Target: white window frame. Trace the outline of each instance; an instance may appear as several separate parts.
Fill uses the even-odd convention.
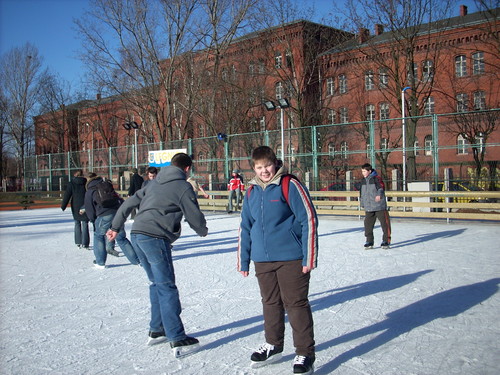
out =
[[[375,119],[375,105],[371,104],[367,104],[369,105],[366,105],[365,110],[366,121],[374,121]]]
[[[424,145],[425,155],[428,156],[432,155],[433,142],[432,135],[426,135],[424,139]]]
[[[379,116],[380,120],[388,120],[390,116],[390,106],[388,102],[382,102],[381,104],[380,102]]]
[[[375,86],[374,79],[374,75],[373,71],[368,71],[366,72],[365,73],[365,90],[368,91],[374,90]]]
[[[339,94],[343,94],[347,93],[348,89],[347,84],[347,78],[345,74],[342,74],[338,76],[338,88]]]
[[[335,87],[334,83],[334,79],[332,77],[328,77],[326,81],[326,92],[327,96],[333,96],[334,94]]]
[[[473,72],[472,73],[473,75],[477,75],[484,74],[485,72],[484,52],[480,51],[477,52],[472,54],[472,68]]]
[[[468,95],[465,93],[460,93],[456,95],[456,104],[457,102],[456,111],[459,112],[464,112],[468,111]]]
[[[467,76],[467,59],[465,55],[459,55],[455,57],[455,73],[456,77],[463,77]]]
[[[463,136],[462,134],[459,134],[457,138],[457,154],[462,155],[468,154],[467,149],[467,141]]]

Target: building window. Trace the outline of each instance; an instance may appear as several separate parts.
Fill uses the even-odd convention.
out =
[[[292,52],[289,50],[287,50],[285,54],[285,57],[286,67],[291,68],[292,68],[293,64]]]
[[[260,131],[262,131],[262,132],[266,130],[266,127],[265,116],[261,116],[263,117],[260,117],[259,122],[260,127]]]
[[[248,72],[250,76],[253,76],[255,73],[255,65],[253,61],[251,61],[248,66]]]
[[[328,146],[328,153],[331,158],[334,158],[335,154],[335,147],[334,143],[329,143]]]
[[[432,98],[431,96],[427,98],[424,103],[424,115],[430,115],[434,114],[435,107],[435,103],[433,97]]]
[[[329,109],[328,112],[328,123],[331,124],[336,124],[336,111],[333,109]]]
[[[369,91],[374,89],[374,75],[372,71],[369,71],[365,73],[365,90]]]
[[[380,120],[385,120],[389,119],[390,114],[389,107],[389,103],[383,102],[384,103],[380,103]]]
[[[368,142],[366,145],[366,157],[369,158],[371,157],[371,151],[372,149],[370,144]]]
[[[386,138],[382,138],[380,142],[380,149],[383,150],[387,150],[388,148],[388,139]]]
[[[467,94],[463,93],[459,93],[456,97],[457,105],[457,109],[456,107],[457,112],[466,112],[468,109],[468,98]]]
[[[473,74],[475,75],[484,74],[485,71],[484,54],[483,52],[477,52],[473,54],[472,53],[473,70]]]
[[[427,82],[432,80],[434,75],[433,66],[433,61],[431,60],[427,60],[425,61],[424,61],[422,69],[422,78],[424,82]]]
[[[327,96],[331,96],[334,95],[334,79],[332,78],[328,78],[326,82],[326,90]]]
[[[465,138],[460,134],[457,138],[457,154],[467,154],[467,142]]]
[[[348,109],[345,107],[341,107],[339,113],[340,111],[340,123],[348,123],[349,119],[348,118]]]
[[[466,55],[460,55],[455,57],[455,73],[457,77],[463,77],[467,75],[466,59]]]
[[[282,82],[277,82],[275,85],[275,95],[276,99],[281,99],[283,96],[283,86]]]
[[[414,152],[415,155],[419,155],[419,149],[418,151],[419,145],[419,143],[417,139],[416,139],[413,146]]]
[[[205,126],[204,124],[200,124],[198,130],[199,128],[199,137],[205,137]]]
[[[277,69],[281,69],[282,67],[282,56],[281,52],[277,52],[279,51],[275,52],[275,58],[274,56],[275,64],[275,68]]]
[[[366,121],[371,121],[375,120],[375,106],[372,104],[368,104],[365,108]]]
[[[484,135],[480,132],[475,138],[475,146],[473,147],[477,148],[480,153],[484,152]]]
[[[474,109],[477,110],[482,110],[486,109],[485,91],[477,91],[473,93]]]
[[[344,94],[347,93],[348,90],[347,85],[347,79],[345,75],[343,74],[341,75],[339,75],[338,80],[339,85],[338,89],[340,94]]]
[[[387,88],[388,86],[388,82],[389,80],[387,68],[381,68],[379,71],[379,87],[382,88]]]
[[[418,75],[418,67],[416,63],[410,63],[408,67],[408,71],[407,80],[409,84],[413,84],[416,79],[417,79]]]
[[[425,155],[432,155],[432,151],[433,145],[432,135],[426,135],[424,139],[424,145]]]
[[[259,74],[265,74],[266,69],[265,68],[265,64],[264,60],[260,59],[258,62],[258,70]]]
[[[348,149],[348,145],[346,141],[343,141],[342,140],[340,149],[341,157],[345,159],[347,158]]]

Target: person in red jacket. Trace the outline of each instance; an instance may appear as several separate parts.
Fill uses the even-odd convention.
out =
[[[243,179],[241,175],[239,175],[239,170],[236,169],[232,171],[231,178],[228,183],[229,198],[228,207],[228,213],[233,213],[233,199],[236,198],[236,209],[238,209],[240,205],[240,198],[244,189]]]

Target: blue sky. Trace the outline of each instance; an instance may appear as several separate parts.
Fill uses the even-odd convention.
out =
[[[88,0],[0,0],[0,51],[2,55],[14,47],[20,47],[29,42],[36,46],[43,59],[44,65],[70,82],[74,86],[78,85],[82,67],[80,62],[76,57],[80,42],[76,37],[74,27],[73,18],[77,18],[82,15],[84,10],[88,5]]]
[[[80,42],[77,38],[73,19],[80,17],[89,6],[89,0],[0,0],[0,56],[14,47],[23,46],[26,42],[30,42],[37,47],[46,67],[58,74],[71,83],[72,87],[77,88],[83,72],[82,64],[77,58],[77,52],[80,47]],[[323,16],[330,12],[332,0],[301,0],[305,6],[315,6],[318,15]],[[473,12],[472,0],[459,2],[469,6],[469,12]],[[458,15],[458,7],[452,14]]]

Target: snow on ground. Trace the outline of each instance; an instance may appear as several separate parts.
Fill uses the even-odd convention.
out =
[[[244,278],[236,271],[236,247],[239,216],[207,213],[210,235],[200,239],[184,222],[183,236],[174,245],[175,268],[183,307],[182,316],[188,333],[198,337],[203,346],[201,351],[184,359],[174,359],[168,344],[146,347],[149,317],[148,283],[144,271],[123,258],[109,257],[107,270],[92,268],[93,252],[78,249],[73,244],[73,221],[70,214],[54,209],[0,212],[0,372],[7,375],[72,374],[207,374],[260,374],[264,375],[291,374],[294,351],[288,323],[283,361],[260,369],[251,369],[249,359],[250,353],[264,341],[260,299],[255,276]],[[389,250],[364,251],[363,221],[356,218],[320,217],[319,268],[313,271],[310,296],[314,316],[317,347],[316,374],[356,375],[361,374],[500,374],[499,284],[500,280],[500,225],[486,223],[393,220],[393,247]],[[378,226],[375,234],[382,236]]]

